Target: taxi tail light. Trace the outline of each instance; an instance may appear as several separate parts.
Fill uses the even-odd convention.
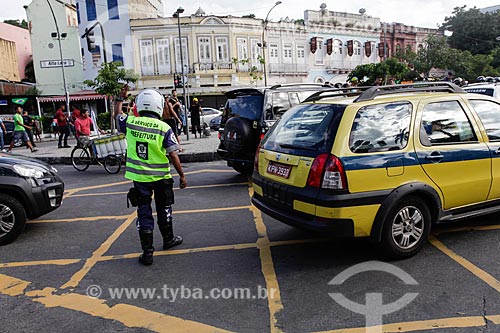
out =
[[[260,141],[262,141],[263,137],[264,139],[265,133],[261,133],[260,136]]]
[[[321,154],[316,157],[313,163],[309,173],[307,184],[313,187],[328,189],[347,189],[347,182],[344,168],[340,160],[336,156],[328,154]]]
[[[259,156],[261,148],[261,145],[259,144],[256,151],[254,161],[254,169],[258,174],[259,168],[258,169],[259,164]]]

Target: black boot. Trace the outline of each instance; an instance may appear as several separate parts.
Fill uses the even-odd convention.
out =
[[[153,254],[154,250],[153,243],[153,230],[140,230],[139,233],[143,253],[140,255],[139,260],[143,265],[148,265],[146,266],[153,264]]]
[[[179,245],[183,242],[183,238],[180,236],[174,236],[173,232],[173,228],[171,223],[167,223],[159,225],[158,226],[160,231],[162,235],[163,241],[163,250],[166,250],[175,246]]]

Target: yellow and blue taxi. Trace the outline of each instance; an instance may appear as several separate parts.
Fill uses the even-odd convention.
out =
[[[500,210],[500,101],[488,96],[468,93],[450,82],[429,83],[323,91],[311,96],[303,103],[287,111],[260,143],[255,160],[253,179],[254,194],[252,201],[255,206],[275,219],[293,226],[324,231],[338,236],[370,237],[380,245],[391,258],[404,258],[416,254],[426,241],[432,225],[439,222],[452,221]]]

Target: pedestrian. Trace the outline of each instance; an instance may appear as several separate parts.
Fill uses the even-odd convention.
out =
[[[31,142],[33,147],[36,147],[34,140],[33,130],[34,124],[33,118],[29,116],[27,111],[25,109],[22,114],[24,124],[28,126],[30,128],[26,128],[26,132]]]
[[[72,104],[70,107],[71,111],[71,115],[69,123],[69,127],[73,135],[76,137],[76,132],[75,125],[76,119],[78,119],[81,115],[81,111],[75,106],[77,105]]]
[[[25,125],[22,115],[22,109],[20,106],[16,106],[16,113],[14,116],[14,124],[15,124],[13,137],[12,138],[8,152],[11,152],[14,146],[16,140],[22,139],[25,144],[29,147],[32,153],[39,149],[33,147],[29,139],[26,129],[31,129],[29,126]]]
[[[151,204],[153,192],[157,214],[157,223],[163,239],[163,250],[181,244],[183,240],[181,236],[174,236],[172,221],[172,204],[174,203],[173,180],[170,170],[170,162],[174,166],[180,178],[180,189],[186,188],[187,182],[179,158],[176,152],[179,148],[179,144],[172,129],[166,123],[161,121],[165,103],[163,95],[154,89],[146,89],[139,93],[136,100],[137,109],[141,117],[128,116],[126,128],[126,139],[128,147],[125,178],[132,180],[134,185],[127,196],[133,206],[137,206],[137,218],[136,222],[143,252],[138,259],[143,265],[151,265],[153,261],[153,237],[154,221]]]
[[[6,150],[4,148],[4,133],[8,132],[6,130],[5,124],[3,122],[2,118],[0,118],[0,151],[2,152],[6,152]]]
[[[177,124],[181,122],[181,121],[175,112],[172,105],[169,100],[168,98],[164,98],[165,102],[161,119],[169,125],[175,135],[178,142],[180,145],[180,140],[178,131],[177,130]],[[180,150],[182,153],[182,148]]]
[[[34,123],[33,132],[35,139],[41,142],[42,140],[41,136],[42,130],[42,129],[39,117],[35,115],[34,119]]]
[[[180,124],[181,130],[185,135],[187,132],[187,127],[184,114],[182,111],[182,105],[177,95],[177,91],[175,89],[171,91],[171,95],[169,100],[172,105],[174,111],[180,120]]]
[[[199,103],[198,98],[194,97],[196,98],[193,98],[192,103],[190,107],[191,121],[192,132],[195,136],[196,139],[196,133],[198,133],[202,138],[202,133],[200,121],[200,116],[204,114]]]
[[[65,105],[61,103],[56,113],[55,117],[57,120],[57,124],[59,135],[58,144],[58,148],[71,148],[67,143],[68,138],[69,134],[68,119],[64,112],[65,110]],[[63,141],[63,137],[64,139],[64,146],[62,145]]]

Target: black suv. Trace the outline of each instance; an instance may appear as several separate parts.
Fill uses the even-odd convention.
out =
[[[15,240],[23,230],[27,219],[34,219],[56,209],[61,205],[64,191],[64,184],[56,169],[51,166],[40,161],[22,156],[0,153],[0,245],[5,245]]]
[[[282,114],[293,106],[299,104],[312,94],[324,89],[333,88],[328,84],[289,84],[285,85],[277,85],[265,88],[239,88],[226,93],[227,100],[224,109],[219,130],[220,145],[217,150],[218,155],[227,162],[228,166],[232,167],[239,173],[248,174],[252,173],[256,149],[260,141],[275,122],[281,118]]]

